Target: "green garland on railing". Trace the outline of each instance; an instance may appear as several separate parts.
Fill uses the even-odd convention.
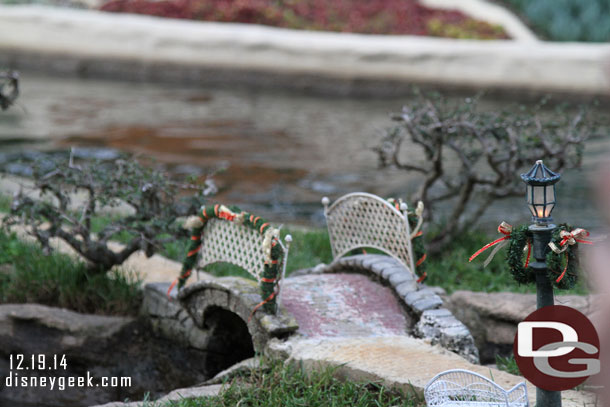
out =
[[[554,286],[559,289],[569,289],[575,286],[578,280],[579,261],[578,256],[578,243],[592,244],[583,238],[589,235],[585,229],[575,229],[567,224],[560,224],[553,232],[549,245],[550,249],[546,256],[547,273]],[[498,228],[499,232],[506,235],[486,245],[471,256],[470,262],[484,251],[494,246],[498,245],[486,261],[485,266],[491,260],[499,248],[507,242],[509,243],[507,258],[510,270],[515,280],[521,284],[536,283],[536,271],[530,267],[533,234],[529,229],[529,225],[522,225],[515,228],[503,222]]]
[[[201,240],[205,225],[211,219],[221,219],[231,222],[237,222],[256,231],[264,237],[268,232],[273,234],[269,237],[267,258],[265,262],[260,284],[263,301],[254,308],[253,313],[261,306],[267,313],[275,313],[276,309],[275,295],[275,288],[283,258],[283,251],[279,242],[279,231],[274,233],[277,229],[271,230],[271,225],[262,218],[242,211],[236,206],[226,206],[217,204],[217,205],[202,207],[196,218],[190,219],[187,226],[191,231],[191,241],[189,245],[187,255],[183,263],[182,270],[180,276],[169,288],[168,295],[176,283],[179,289],[183,287],[197,264],[198,256],[201,246]]]

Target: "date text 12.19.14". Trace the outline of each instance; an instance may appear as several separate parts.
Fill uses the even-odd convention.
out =
[[[27,356],[23,354],[10,354],[9,360],[10,364],[10,370],[50,370],[67,369],[67,361],[65,355],[48,355],[42,354],[34,355],[34,354]]]

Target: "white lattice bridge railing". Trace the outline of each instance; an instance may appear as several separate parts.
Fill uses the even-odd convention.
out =
[[[331,205],[327,197],[322,198],[334,262],[354,249],[373,248],[381,251],[396,259],[412,272],[415,273],[415,268],[411,240],[411,234],[407,211],[408,207],[405,203],[401,203],[399,210],[387,201],[373,194],[359,192],[345,195],[337,200]]]
[[[263,301],[260,305],[265,305],[266,311],[275,310],[275,303],[280,304],[279,282],[285,277],[287,259],[290,243],[292,239],[290,235],[286,236],[285,243],[281,241],[279,229],[273,227],[263,219],[242,211],[235,207],[230,208],[223,205],[201,207],[200,214],[187,220],[187,228],[191,229],[191,241],[181,275],[177,281],[181,288],[195,268],[223,262],[233,264],[245,270],[255,278],[261,287]]]
[[[525,382],[520,383],[507,391],[497,384],[485,377],[476,373],[465,370],[457,369],[443,372],[435,376],[425,387],[424,396],[428,407],[529,407],[529,402]]]
[[[246,227],[242,224],[227,221],[223,219],[211,219],[207,223],[202,236],[201,243],[199,267],[202,268],[212,264],[223,262],[229,263],[240,267],[246,271],[251,275],[260,283],[264,268],[266,257],[263,249],[265,237],[255,230]]]

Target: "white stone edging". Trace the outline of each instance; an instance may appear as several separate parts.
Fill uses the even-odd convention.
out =
[[[596,94],[610,94],[610,44],[552,43],[533,41],[477,41],[408,36],[392,36],[303,31],[244,24],[185,21],[144,16],[27,5],[23,6],[0,6],[0,64],[18,63],[24,55],[38,55],[44,58],[59,57],[75,74],[84,68],[102,69],[109,63],[136,64],[131,69],[144,71],[150,67],[170,69],[176,66],[226,71],[235,70],[294,75],[310,75],[341,80],[375,80],[433,84],[437,86],[488,87],[513,90],[518,89]]]

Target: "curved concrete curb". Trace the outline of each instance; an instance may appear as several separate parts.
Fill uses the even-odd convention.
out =
[[[399,262],[393,258],[385,255],[368,254],[343,257],[328,265],[320,265],[308,271],[313,274],[330,273],[361,272],[367,274],[374,274],[387,285],[391,287],[397,296],[404,304],[409,313],[415,317],[418,321],[413,330],[413,335],[428,341],[433,345],[437,344],[465,358],[473,363],[479,363],[479,355],[473,338],[467,327],[452,315],[450,310],[443,308],[443,301],[433,287],[419,286],[416,281],[414,275]]]
[[[252,25],[185,21],[133,15],[32,6],[0,6],[0,25],[4,34],[0,37],[0,64],[21,68],[28,67],[79,75],[125,77],[136,79],[185,81],[210,84],[243,82],[260,83],[264,86],[282,85],[297,88],[322,87],[325,92],[333,92],[337,82],[357,86],[367,81],[425,83],[437,86],[486,87],[509,90],[520,89],[601,94],[610,93],[610,44],[594,44],[499,41],[475,41],[403,36],[389,36],[300,31]],[[382,86],[384,93],[397,86]]]

